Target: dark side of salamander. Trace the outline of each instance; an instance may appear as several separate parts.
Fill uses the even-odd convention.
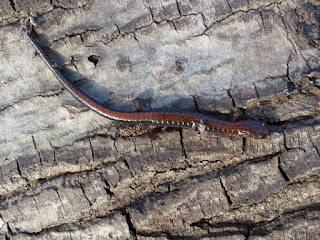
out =
[[[72,95],[91,109],[105,117],[114,120],[129,122],[139,122],[161,127],[162,126],[174,127],[191,128],[195,129],[200,134],[204,136],[219,137],[226,137],[230,136],[235,137],[240,137],[263,138],[270,134],[270,129],[263,125],[260,121],[248,120],[236,122],[231,122],[217,119],[209,115],[196,113],[168,112],[155,111],[151,112],[134,112],[132,113],[115,111],[107,108],[87,95],[69,80],[64,75],[57,66],[45,52],[38,43],[31,35],[31,30],[33,25],[28,21],[21,29],[22,33],[26,36],[46,64],[60,82]]]

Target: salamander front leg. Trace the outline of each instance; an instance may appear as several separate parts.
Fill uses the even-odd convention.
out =
[[[147,135],[151,140],[155,140],[160,139],[159,135],[157,134],[163,130],[159,127],[153,127],[145,123],[141,123],[140,125],[142,130],[145,131],[145,132]]]

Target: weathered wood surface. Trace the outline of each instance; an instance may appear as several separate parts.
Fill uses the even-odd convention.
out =
[[[248,0],[190,1],[184,0],[62,1],[13,1],[1,0],[0,26],[0,239],[253,239],[318,239],[320,234],[320,128],[319,79],[320,59],[319,42],[320,2],[316,0]],[[231,117],[264,120],[272,130],[271,136],[261,140],[226,138],[200,138],[191,130],[163,131],[155,141],[140,133],[139,127],[129,126],[105,119],[77,102],[56,80],[28,42],[20,33],[15,23],[29,15],[38,16],[39,26],[36,31],[40,42],[68,76],[89,95],[117,110],[135,111],[134,99],[143,99],[143,110],[157,109],[201,111]]]

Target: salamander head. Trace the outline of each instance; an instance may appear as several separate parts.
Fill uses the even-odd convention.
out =
[[[261,122],[252,120],[248,120],[236,122],[228,122],[211,118],[203,118],[194,126],[196,126],[195,130],[201,134],[206,136],[215,137],[229,137],[227,136],[236,137],[248,137],[258,139],[265,137],[271,133],[270,129],[262,124]]]
[[[246,137],[246,136],[258,139],[264,138],[269,135],[270,135],[271,131],[268,127],[264,126],[261,122],[257,121],[249,120],[244,120],[246,121],[241,121],[237,123],[239,126],[239,134],[240,136],[242,132],[244,137]]]

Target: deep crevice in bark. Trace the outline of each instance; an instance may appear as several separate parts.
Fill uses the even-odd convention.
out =
[[[10,5],[15,12],[16,10],[14,0],[9,0],[10,4]]]
[[[79,183],[81,190],[83,194],[88,202],[91,207],[92,205],[92,204],[85,192],[84,188],[82,183]]]
[[[219,177],[220,184],[224,192],[225,197],[226,197],[228,202],[231,207],[233,203],[229,194],[227,190],[222,181],[221,177]]]
[[[287,182],[291,181],[290,180],[288,176],[281,166],[281,158],[279,155],[278,160],[278,167],[279,171],[285,180]]]
[[[187,159],[188,158],[187,155],[183,140],[183,134],[181,129],[179,132],[180,136],[180,140],[182,152],[183,156]]]
[[[89,138],[90,149],[91,151],[93,161],[95,158],[95,156],[92,143],[91,140],[91,138]]]
[[[131,235],[134,239],[138,239],[137,236],[137,231],[133,225],[133,223],[132,223],[130,214],[128,210],[126,210],[125,213],[126,219],[129,229]]]
[[[114,195],[114,194],[111,190],[110,184],[108,182],[103,176],[101,176],[103,181],[106,186],[107,187],[104,187],[105,190],[108,195],[112,198]]]

